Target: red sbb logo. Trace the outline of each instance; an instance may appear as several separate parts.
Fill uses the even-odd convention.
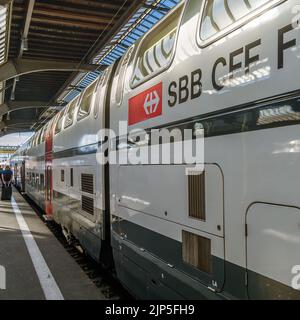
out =
[[[140,122],[146,121],[146,120],[160,116],[162,113],[162,82],[157,85],[152,87],[136,96],[129,99],[128,120],[128,125],[133,125]]]

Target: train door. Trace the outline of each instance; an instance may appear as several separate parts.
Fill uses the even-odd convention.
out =
[[[116,69],[120,62],[118,61],[107,68],[104,72],[99,81],[97,89],[97,95],[95,100],[94,113],[95,118],[99,118],[101,129],[105,128],[109,128],[110,122],[110,104],[111,88],[114,75],[115,75]],[[110,225],[109,204],[110,200],[109,183],[109,164],[100,166],[98,174],[97,180],[101,182],[98,187],[100,187],[98,191],[100,195],[101,201],[100,207],[105,213],[103,217],[103,225],[102,240],[110,239]]]
[[[19,172],[18,168],[18,164],[16,163],[14,166],[14,180],[15,186],[18,186],[19,184],[19,180],[18,182],[20,172]]]
[[[246,219],[247,227],[247,237],[246,241],[247,249],[247,273],[248,295],[250,299],[281,299],[300,299],[300,291],[292,288],[294,281],[297,285],[298,279],[300,255],[299,247],[300,241],[299,231],[300,221],[300,208],[262,203],[255,203],[249,208]]]
[[[25,161],[22,162],[21,171],[21,191],[24,192],[25,192]]]
[[[48,165],[46,167],[46,190],[45,194],[46,208],[46,214],[50,216],[53,214],[52,203],[52,166]]]
[[[135,238],[135,234],[131,232],[132,228],[140,229],[136,225],[137,221],[146,230],[151,228],[155,233],[147,231],[149,240],[152,236],[151,243],[144,243],[140,245],[181,271],[195,278],[217,292],[222,291],[225,279],[225,247],[224,243],[223,180],[222,172],[218,166],[213,164],[205,164],[205,171],[201,174],[186,175],[187,165],[137,165],[119,166],[118,170],[117,207],[118,211],[125,220],[121,220],[119,228],[128,238],[133,237],[135,243],[141,243],[140,239]],[[171,245],[173,249],[173,253],[168,249]],[[131,224],[131,229],[127,228]]]
[[[48,217],[52,217],[53,213],[53,205],[52,201],[53,197],[53,174],[52,170],[53,150],[53,124],[56,121],[52,121],[49,125],[50,126],[46,129],[45,136],[45,208],[46,214]]]

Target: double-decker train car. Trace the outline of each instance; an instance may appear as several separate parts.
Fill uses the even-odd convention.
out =
[[[26,193],[37,203],[60,225],[68,239],[75,238],[96,261],[107,263],[113,261],[117,276],[125,287],[137,298],[192,299],[299,299],[300,241],[299,158],[300,90],[299,86],[300,56],[299,3],[295,0],[190,0],[181,3],[133,46],[99,78],[43,128],[12,159],[12,165],[26,162],[20,181],[24,181]],[[192,175],[186,175],[187,163],[129,163],[121,161],[102,163],[98,152],[108,141],[115,146],[114,156],[121,160],[124,150],[134,154],[141,145],[149,149],[156,146],[149,136],[150,129],[162,129],[194,132],[194,140],[200,127],[204,132],[204,170]],[[139,138],[129,137],[127,131],[134,130]],[[126,131],[120,130],[120,123],[126,123]],[[106,138],[102,129],[111,129]]]

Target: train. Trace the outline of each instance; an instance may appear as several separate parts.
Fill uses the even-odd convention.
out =
[[[295,0],[188,0],[181,2],[148,32],[126,51],[122,58],[106,68],[102,75],[75,98],[14,154],[10,160],[15,173],[15,184],[44,210],[47,216],[60,225],[67,239],[79,242],[87,254],[105,266],[112,266],[120,282],[138,299],[240,299],[244,300],[269,299],[300,299],[300,169],[300,90],[299,86],[300,60],[299,2]],[[178,163],[172,158],[168,164],[160,160],[151,162],[127,161],[130,154],[163,148],[164,142],[152,140],[149,132],[163,130],[171,134],[175,128],[178,135],[188,129],[193,133],[188,141],[195,144],[198,132],[202,132],[204,147],[203,160],[196,163],[203,168],[194,174],[186,174],[191,164],[184,161]],[[170,139],[171,148],[176,140]]]

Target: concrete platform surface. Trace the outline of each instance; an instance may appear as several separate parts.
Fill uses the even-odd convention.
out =
[[[0,201],[0,300],[100,300],[104,298],[97,288],[80,267],[66,251],[60,243],[18,192],[14,190],[11,202],[7,201]]]

